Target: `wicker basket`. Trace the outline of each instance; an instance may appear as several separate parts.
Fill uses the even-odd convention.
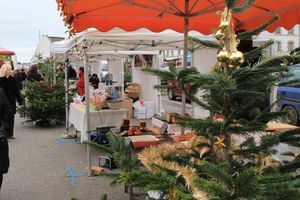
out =
[[[123,100],[108,100],[107,103],[110,109],[117,110],[115,109],[120,109],[120,108],[122,101]]]

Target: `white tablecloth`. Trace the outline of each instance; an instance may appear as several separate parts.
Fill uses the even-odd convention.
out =
[[[96,130],[96,128],[101,127],[107,127],[112,126],[119,127],[123,124],[123,119],[127,118],[127,110],[125,109],[112,110],[108,109],[104,109],[104,110],[95,111],[91,111],[90,114],[90,130]],[[87,141],[87,134],[86,119],[86,115],[85,108],[79,108],[75,106],[77,104],[72,103],[70,104],[69,117],[69,126],[74,125],[75,129],[81,132],[81,142]]]

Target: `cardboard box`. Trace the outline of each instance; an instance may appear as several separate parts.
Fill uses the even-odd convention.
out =
[[[133,100],[129,98],[125,98],[125,100],[124,98],[120,106],[120,108],[122,108],[127,109],[128,113],[128,117],[129,119],[133,117]]]

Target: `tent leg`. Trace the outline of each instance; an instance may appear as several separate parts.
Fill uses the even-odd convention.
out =
[[[188,40],[189,22],[189,0],[185,0],[185,9],[184,26],[184,50],[183,63],[183,67],[184,69],[187,68],[187,64],[188,48]],[[184,116],[185,116],[186,110],[186,96],[184,92],[182,90],[182,104],[181,115]],[[182,128],[181,131],[181,135],[185,134],[184,133],[184,128]]]
[[[69,96],[68,89],[69,91],[68,73],[68,63],[69,65],[68,60],[69,62],[68,57],[67,52],[65,55],[65,61],[64,65],[65,69],[65,108],[66,114],[65,112],[66,120],[65,118],[66,130],[66,135],[70,134],[69,133],[69,104],[68,100]]]
[[[89,93],[89,75],[88,62],[88,58],[86,53],[85,52],[84,61],[84,81],[85,93],[85,97],[86,111],[85,109],[86,115],[86,126],[87,142],[90,142],[90,110]],[[90,145],[87,144],[87,156],[88,168],[88,172],[89,176],[92,176],[91,169],[92,165],[91,158],[91,152]]]

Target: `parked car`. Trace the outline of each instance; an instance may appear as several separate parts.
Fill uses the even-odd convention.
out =
[[[179,87],[177,87],[168,91],[168,96],[169,100],[175,100],[178,98],[176,97],[182,98],[182,89]],[[186,83],[187,90],[188,89],[190,89],[191,85],[191,83],[190,82]],[[175,85],[175,82],[173,81],[169,81],[168,84],[171,85]],[[187,100],[188,102],[190,101],[187,96]]]
[[[277,96],[278,101],[277,105],[278,109],[279,109],[286,112],[288,114],[283,118],[283,122],[293,125],[299,125],[300,119],[299,121],[300,113],[300,82],[298,83],[293,83],[278,87]],[[296,65],[291,66],[288,71],[291,75],[283,78],[281,82],[292,81],[300,81],[300,64],[296,64]]]

